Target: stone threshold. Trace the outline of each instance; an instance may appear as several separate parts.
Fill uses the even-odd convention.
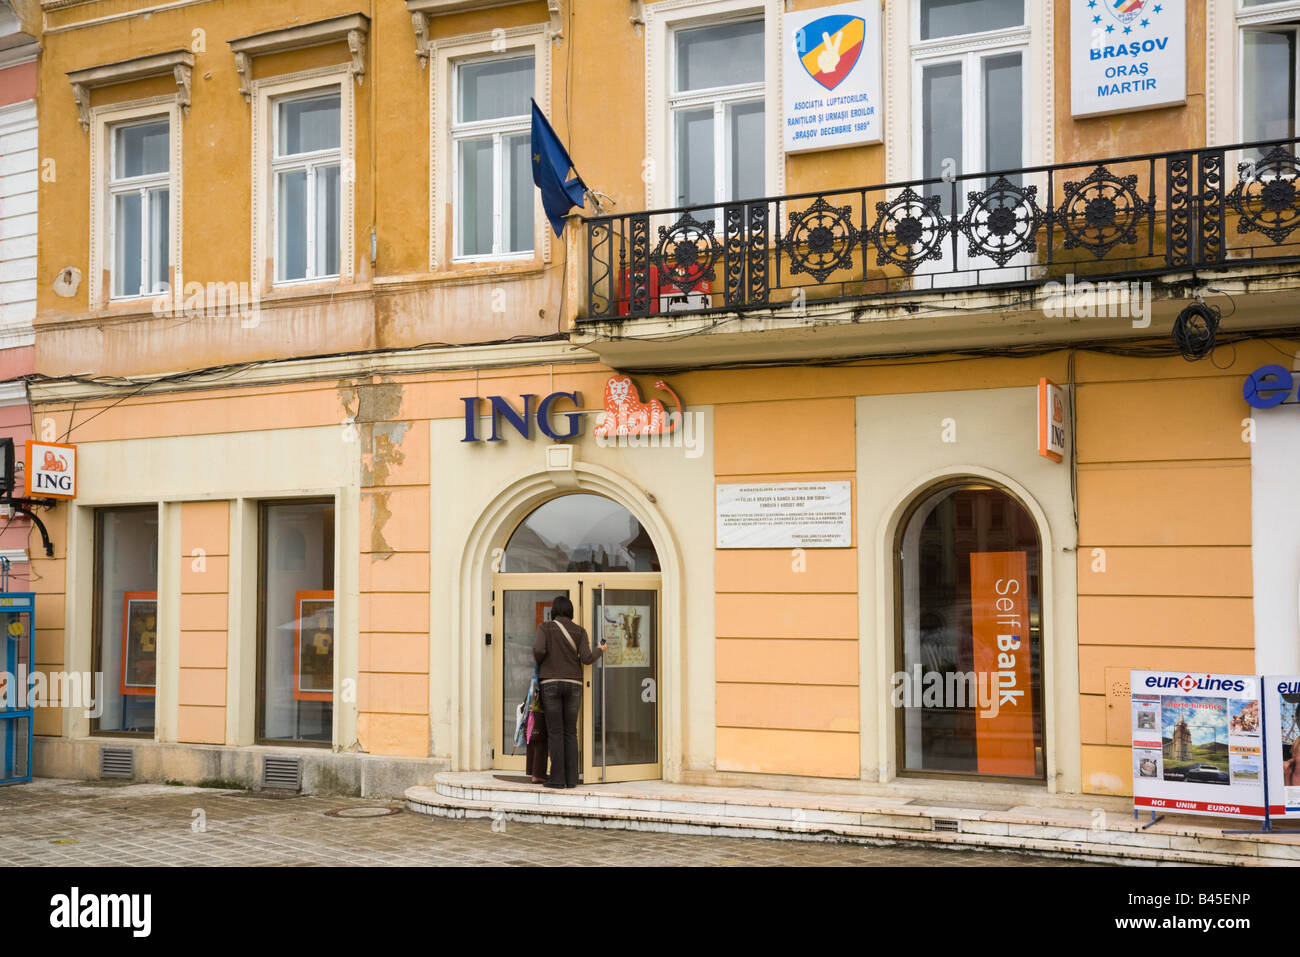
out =
[[[923,785],[901,795],[856,795],[678,784],[660,781],[591,785],[560,791],[500,778],[503,772],[439,772],[432,787],[415,785],[404,792],[408,810],[448,818],[493,818],[535,823],[750,838],[845,841],[870,844],[914,842],[970,849],[1019,851],[1137,865],[1230,865],[1285,866],[1300,863],[1300,831],[1236,834],[1224,833],[1243,824],[1171,815],[1146,828],[1149,814],[1135,821],[1126,798],[1076,798],[1070,807],[1059,796],[1051,806],[991,803],[987,800],[953,801],[945,785],[937,785],[928,800]]]

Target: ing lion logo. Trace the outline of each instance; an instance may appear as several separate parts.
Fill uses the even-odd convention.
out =
[[[638,435],[670,434],[681,420],[682,406],[679,397],[663,380],[656,380],[654,387],[671,395],[676,405],[677,419],[671,419],[662,402],[654,398],[642,403],[638,388],[629,376],[620,375],[611,377],[606,383],[604,395],[604,419],[593,431],[594,435],[602,437]]]
[[[58,472],[65,472],[67,469],[67,461],[65,457],[57,454],[51,450],[46,450],[42,466],[43,471]]]

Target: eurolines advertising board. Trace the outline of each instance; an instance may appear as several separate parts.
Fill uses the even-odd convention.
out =
[[[784,94],[783,139],[786,152],[797,152],[883,142],[881,95],[881,8],[877,0],[863,1],[786,14],[781,62]]]
[[[1268,759],[1267,766],[1270,818],[1300,818],[1300,675],[1268,676],[1263,679],[1265,715],[1264,734],[1266,738]]]
[[[1260,681],[1256,676],[1148,671],[1131,671],[1133,790],[1135,807],[1180,814],[1201,814],[1263,820],[1265,816],[1264,770],[1260,716]]]
[[[1186,29],[1185,0],[1070,0],[1071,22],[1071,86],[1072,114],[1077,117],[1131,111],[1181,104],[1186,101]]]

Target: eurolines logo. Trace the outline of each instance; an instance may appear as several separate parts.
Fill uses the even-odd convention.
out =
[[[1217,678],[1207,674],[1197,679],[1187,674],[1181,678],[1171,675],[1163,676],[1149,675],[1145,682],[1146,687],[1155,689],[1176,688],[1184,692],[1199,691],[1223,691],[1242,692],[1246,691],[1246,682],[1240,679]]]

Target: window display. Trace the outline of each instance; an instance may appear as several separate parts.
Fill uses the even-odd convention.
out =
[[[901,599],[899,668],[894,677],[894,703],[899,712],[900,770],[1040,778],[1044,773],[1041,673],[1041,559],[1037,528],[1027,510],[1006,491],[980,483],[949,486],[924,496],[904,524],[899,545]]]
[[[260,664],[259,739],[330,744],[332,740],[335,648],[334,586],[334,506],[330,502],[265,503],[262,510],[261,602],[262,607]]]

